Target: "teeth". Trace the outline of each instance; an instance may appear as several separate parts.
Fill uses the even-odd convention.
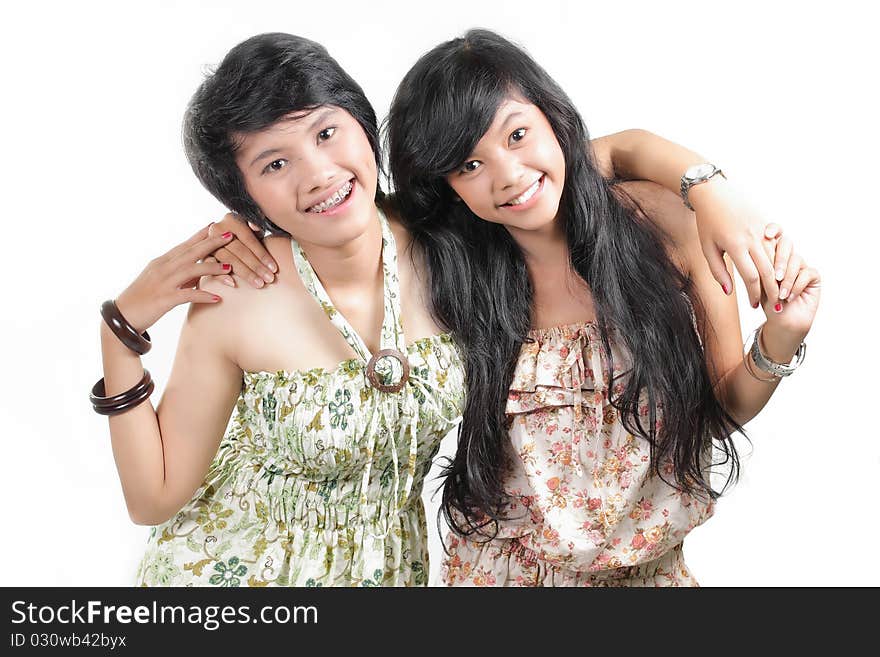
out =
[[[350,193],[352,189],[352,184],[350,180],[341,187],[330,197],[324,201],[309,208],[307,211],[319,213],[326,211],[342,202]]]
[[[524,203],[530,199],[537,191],[540,185],[541,178],[539,178],[522,194],[516,198],[507,203],[507,205],[519,205]]]

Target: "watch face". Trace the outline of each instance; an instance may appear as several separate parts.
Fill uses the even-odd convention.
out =
[[[698,180],[703,179],[710,175],[715,169],[715,168],[711,163],[703,163],[689,167],[685,173],[685,177],[692,180]]]

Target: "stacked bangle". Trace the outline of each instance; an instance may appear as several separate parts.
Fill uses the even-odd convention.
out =
[[[769,378],[761,378],[755,371],[752,362],[752,358],[749,351],[745,351],[743,355],[743,361],[746,371],[756,380],[766,383],[773,383],[779,381],[780,378],[770,374]]]
[[[799,346],[795,358],[795,364],[784,364],[776,363],[765,356],[760,347],[760,338],[763,324],[752,333],[752,345],[744,350],[743,361],[746,370],[754,379],[767,383],[776,382],[794,372],[803,362],[806,350],[806,344],[802,342]],[[769,375],[769,379],[759,376],[757,370]]]
[[[140,335],[123,316],[119,310],[114,300],[106,300],[101,307],[101,315],[111,330],[122,343],[137,354],[142,355],[146,354],[151,348],[150,335],[145,331]]]
[[[149,398],[154,389],[155,385],[149,372],[145,369],[142,378],[135,386],[126,391],[110,397],[105,396],[105,387],[104,378],[100,379],[94,386],[89,396],[95,412],[103,415],[113,416],[130,410]]]

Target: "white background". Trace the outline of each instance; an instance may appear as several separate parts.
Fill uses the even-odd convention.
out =
[[[524,45],[570,94],[595,136],[631,127],[647,128],[699,151],[724,168],[769,220],[781,222],[805,257],[823,273],[823,298],[804,367],[782,385],[766,409],[748,427],[754,447],[745,446],[744,478],[719,504],[714,518],[686,539],[686,559],[703,585],[878,585],[878,447],[875,339],[877,208],[877,33],[861,2],[753,2],[445,2],[362,2],[154,2],[148,3],[32,2],[5,9],[0,35],[0,187],[3,191],[0,415],[3,513],[0,522],[0,585],[128,585],[149,529],[130,524],[113,462],[106,420],[92,412],[86,395],[101,372],[98,332],[100,302],[119,293],[149,261],[224,212],[196,181],[184,158],[179,138],[182,111],[205,71],[238,42],[260,32],[287,31],[319,40],[361,84],[382,118],[398,81],[421,53],[473,26],[489,27]],[[144,360],[161,388],[168,375],[184,310],[179,307],[151,330],[155,348]],[[744,335],[763,320],[740,297]],[[432,523],[432,582],[436,576],[441,548]],[[429,519],[438,506],[426,496]]]

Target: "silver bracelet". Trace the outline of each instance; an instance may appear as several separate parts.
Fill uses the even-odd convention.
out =
[[[752,342],[750,353],[753,361],[757,368],[776,377],[785,377],[791,375],[802,363],[804,359],[806,351],[806,346],[805,342],[801,342],[794,357],[794,363],[783,364],[777,363],[769,359],[761,352],[759,344],[760,337],[764,324],[762,324],[752,333]]]

